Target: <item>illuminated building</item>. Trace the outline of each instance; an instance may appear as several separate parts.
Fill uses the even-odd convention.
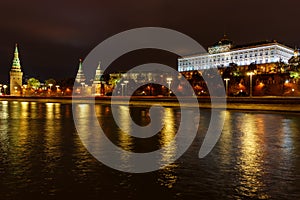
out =
[[[82,68],[82,61],[80,58],[79,62],[79,66],[75,81],[76,83],[81,84],[85,84],[86,79]]]
[[[17,96],[21,95],[23,72],[21,71],[21,67],[18,50],[17,44],[16,43],[14,54],[13,62],[12,67],[10,71],[10,94],[13,95],[17,95]]]
[[[204,69],[228,67],[230,63],[234,63],[240,66],[247,66],[253,63],[260,65],[261,64],[268,64],[272,63],[281,62],[287,63],[290,58],[294,55],[294,50],[286,46],[275,41],[268,41],[252,44],[240,46],[234,46],[233,42],[226,37],[226,34],[221,40],[212,46],[208,48],[208,53],[196,55],[186,56],[178,59],[178,71],[182,72],[200,70],[204,70]]]
[[[101,65],[99,61],[98,67],[97,67],[95,75],[92,86],[93,88],[93,92],[94,94],[99,95],[103,93],[101,90],[103,90],[104,85],[101,80],[102,79],[103,71],[101,69]]]

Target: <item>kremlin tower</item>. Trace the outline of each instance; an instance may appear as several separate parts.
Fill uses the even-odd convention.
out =
[[[23,72],[21,71],[21,67],[19,57],[18,48],[16,43],[15,49],[13,61],[12,67],[10,71],[10,95],[15,95],[20,96],[21,94],[22,84]]]
[[[76,77],[75,82],[79,84],[85,84],[86,79],[82,68],[82,61],[83,60],[79,59],[79,67]]]
[[[103,70],[102,72],[100,65],[100,63],[99,61],[98,67],[97,67],[95,76],[93,82],[93,88],[94,92],[96,95],[100,95],[100,94],[104,92],[100,90],[103,90],[103,86],[102,83],[101,78],[103,74]]]

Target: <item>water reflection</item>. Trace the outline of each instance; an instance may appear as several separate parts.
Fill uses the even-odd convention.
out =
[[[265,186],[262,179],[263,173],[263,158],[264,154],[263,150],[264,140],[264,127],[262,119],[258,116],[249,115],[245,115],[240,118],[238,125],[239,130],[243,130],[241,134],[242,134],[240,147],[241,155],[238,160],[238,164],[240,173],[240,185],[237,189],[241,195],[249,197],[254,197],[261,192],[261,191]],[[268,195],[262,193],[259,198],[268,198]]]
[[[161,163],[169,163],[173,159],[176,154],[176,145],[168,146],[174,138],[176,134],[178,121],[176,119],[173,108],[165,108],[161,114],[162,116],[164,127],[158,135],[151,138],[143,139],[131,136],[133,129],[132,127],[135,120],[138,125],[146,125],[150,122],[149,115],[149,108],[144,108],[134,107],[130,108],[126,106],[116,106],[118,120],[122,129],[120,127],[116,127],[114,120],[111,116],[111,111],[109,107],[104,105],[95,105],[95,113],[98,118],[99,124],[106,134],[109,139],[125,151],[121,151],[120,157],[122,161],[122,168],[131,168],[133,164],[130,156],[130,152],[138,152],[142,149],[144,153],[146,149],[150,149],[152,152],[153,147],[157,146],[157,141],[160,148],[165,147],[162,153],[162,158]],[[175,169],[178,164],[173,164],[161,170],[157,179],[160,185],[170,188],[176,183],[177,177],[175,174]],[[91,109],[91,105],[85,105],[87,109],[82,109],[84,105],[78,105],[78,109],[76,111],[80,117],[78,123],[83,125],[87,123],[86,119],[89,118],[85,115],[92,112],[86,110]],[[99,143],[99,150],[107,144]],[[90,142],[92,136],[86,137]],[[94,126],[89,125],[90,130]],[[130,117],[136,118],[133,121]],[[102,141],[101,136],[99,140]]]
[[[141,174],[133,174],[118,172],[107,167],[100,163],[89,154],[76,133],[72,117],[71,104],[31,102],[0,101],[0,180],[1,190],[0,194],[2,199],[63,199],[80,197],[84,199],[140,199],[145,198],[145,194],[151,198],[186,199],[299,199],[300,157],[300,120],[299,115],[292,114],[265,113],[234,111],[223,111],[221,115],[226,114],[225,125],[220,139],[213,151],[204,159],[199,160],[197,156],[210,116],[208,111],[202,112],[199,133],[190,149],[178,161],[156,172]],[[125,151],[121,156],[125,165],[131,161],[126,152],[143,152],[140,150],[152,150],[158,147],[166,147],[162,153],[161,162],[166,163],[172,159],[176,152],[178,146],[167,146],[174,138],[179,125],[180,117],[180,109],[171,107],[164,108],[161,116],[164,126],[160,133],[149,139],[139,139],[129,135],[132,130],[131,114],[135,115],[137,123],[145,125],[149,122],[148,107],[118,107],[119,119],[122,124],[123,130],[116,126],[113,119],[110,106],[101,104],[94,105],[86,104],[78,104],[75,109],[79,116],[78,121],[85,134],[81,135],[94,143],[94,147],[101,151],[105,145],[101,139],[97,141],[95,135],[100,124],[109,139]],[[91,121],[91,115],[95,111],[98,121]]]
[[[174,139],[175,136],[177,131],[176,128],[176,124],[178,124],[175,119],[176,119],[174,115],[174,110],[171,108],[165,108],[164,110],[163,121],[164,127],[161,132],[160,143],[162,147],[166,147],[162,153],[162,162],[165,163],[171,163],[170,161],[175,157],[176,153],[176,145],[177,144],[168,146]],[[175,170],[177,166],[178,165],[174,163],[166,167],[160,171],[160,176],[158,180],[160,184],[169,188],[173,187],[177,180],[177,175],[176,177]]]
[[[0,143],[1,151],[0,151],[2,155],[6,155],[6,153],[9,147],[9,138],[7,133],[8,127],[8,120],[9,116],[8,107],[8,103],[7,101],[3,101],[1,102],[0,103]]]
[[[121,158],[125,166],[123,167],[130,167],[129,164],[130,159],[129,152],[132,150],[133,146],[133,140],[131,136],[129,135],[131,131],[131,118],[129,110],[130,109],[126,106],[120,106],[119,108],[120,124],[122,128],[122,130],[118,131],[119,139],[118,137],[119,142],[118,143],[121,148],[126,151],[122,151]]]

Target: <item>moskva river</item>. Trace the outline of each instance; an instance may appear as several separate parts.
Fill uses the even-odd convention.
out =
[[[72,104],[68,102],[55,103],[18,101],[0,101],[0,199],[6,200],[13,199],[108,199],[185,199],[189,200],[198,199],[300,199],[300,113],[289,113],[237,111],[219,111],[219,115],[225,117],[225,122],[221,136],[214,148],[206,157],[199,159],[198,154],[210,122],[211,110],[207,109],[200,109],[199,126],[196,138],[186,152],[176,161],[159,170],[146,173],[131,173],[115,170],[103,164],[91,155],[82,142],[74,123],[73,116]],[[165,107],[159,118],[164,126],[156,135],[149,138],[137,138],[123,132],[130,132],[132,124],[131,117],[137,125],[146,126],[150,121],[148,106],[133,106],[129,107],[122,105],[116,106],[118,120],[126,130],[122,130],[116,125],[110,105],[100,104],[93,105],[85,103],[79,103],[74,106],[74,110],[79,117],[77,122],[82,128],[90,126],[90,115],[95,114],[99,123],[107,136],[115,145],[129,152],[150,152],[159,149],[174,139],[180,124],[181,109],[177,107]],[[165,163],[175,155],[176,145],[165,149],[162,158]],[[87,140],[93,141],[93,133],[87,133]],[[128,158],[125,153],[122,158],[125,166]]]

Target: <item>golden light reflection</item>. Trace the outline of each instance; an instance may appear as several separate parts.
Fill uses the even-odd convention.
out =
[[[19,122],[19,128],[18,145],[21,147],[25,147],[27,141],[28,135],[30,132],[30,125],[28,121],[29,109],[28,111],[29,106],[29,102],[21,102],[20,104],[21,106]]]
[[[167,147],[163,153],[163,162],[167,163],[171,163],[170,162],[175,155],[176,151],[176,145],[166,146],[168,145],[173,141],[176,134],[176,132],[175,125],[176,125],[175,121],[175,117],[172,109],[170,108],[165,108],[164,110],[164,114],[163,121],[164,127],[161,132],[161,136],[160,141],[161,146]]]
[[[263,145],[262,143],[264,135],[263,126],[263,121],[259,117],[259,115],[246,114],[241,116],[239,123],[241,124],[239,130],[243,130],[242,132],[240,148],[241,155],[238,159],[238,166],[240,174],[240,183],[238,187],[239,193],[245,196],[254,197],[258,194],[260,194],[260,198],[264,199],[269,196],[261,191],[265,186],[262,179],[264,172],[262,164],[263,164]]]
[[[49,119],[53,119],[54,117],[54,111],[53,113],[54,107],[54,103],[46,103],[46,118]]]
[[[165,147],[163,152],[162,153],[162,163],[172,163],[172,161],[176,154],[176,150],[177,150],[176,144],[168,146],[166,145],[168,145],[173,141],[177,131],[176,126],[176,122],[174,112],[175,111],[171,108],[165,108],[164,110],[163,121],[164,127],[161,132],[161,134],[160,143],[162,147]],[[176,174],[175,173],[175,168],[179,165],[174,163],[170,165],[169,165],[161,170],[160,171],[158,180],[159,184],[168,188],[172,188],[176,182],[178,178]]]
[[[29,114],[28,110],[29,106],[29,102],[21,102],[21,111],[20,115],[21,113],[21,118],[26,119],[27,118]]]
[[[222,111],[221,115],[224,115],[224,127],[222,133],[222,139],[220,140],[220,144],[222,147],[220,148],[221,158],[221,162],[226,165],[229,165],[231,161],[231,153],[233,146],[232,141],[233,143],[233,129],[232,125],[233,125],[231,113],[228,111]]]
[[[95,152],[100,151],[104,148],[105,148],[105,143],[103,143],[102,138],[102,134],[100,134],[99,126],[100,126],[96,116],[98,115],[102,115],[102,109],[100,105],[84,104],[78,104],[75,111],[76,117],[76,122],[78,125],[76,126],[78,133],[82,133],[84,134],[80,134],[80,139],[88,146],[92,146],[92,147]]]
[[[54,170],[58,163],[57,161],[62,158],[62,152],[61,148],[62,136],[61,134],[63,133],[61,124],[62,124],[59,119],[60,113],[61,111],[60,104],[54,103],[46,103],[46,118],[44,136],[44,151],[47,156],[46,159],[47,164],[44,170],[50,172]]]
[[[38,113],[39,113],[37,109],[37,103],[35,102],[30,102],[30,117],[31,119],[35,119],[38,118]]]
[[[120,106],[119,109],[120,107],[119,113],[120,111],[120,124],[122,128],[122,131],[119,132],[119,144],[122,149],[127,150],[122,152],[121,158],[125,166],[126,165],[128,165],[125,163],[128,163],[129,159],[129,151],[131,151],[133,147],[133,140],[131,136],[129,134],[131,131],[131,118],[128,106]],[[128,150],[128,154],[127,152]],[[126,166],[127,167],[129,166]]]
[[[87,104],[80,104],[76,106],[76,110],[75,112],[78,117],[77,116],[78,124],[77,129],[79,128],[78,132],[87,133],[85,134],[81,134],[82,139],[86,141],[89,141],[89,138],[91,138],[90,131],[88,131],[89,127],[89,115],[91,114],[90,111],[90,106]]]
[[[9,116],[8,107],[8,102],[6,101],[2,101],[0,105],[0,147],[3,152],[7,153],[9,149],[9,138],[7,133],[8,127],[8,120]]]

